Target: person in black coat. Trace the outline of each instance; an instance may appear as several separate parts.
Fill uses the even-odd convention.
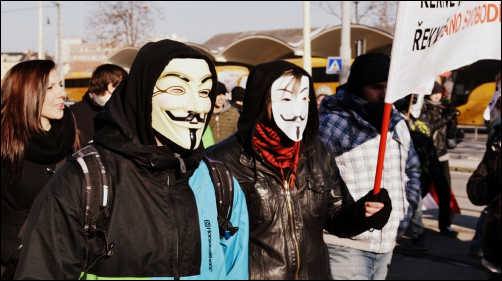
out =
[[[85,94],[82,101],[70,107],[71,110],[75,116],[78,130],[80,131],[82,144],[86,144],[92,140],[94,135],[94,126],[93,119],[99,111],[101,111],[113,92],[120,82],[128,76],[127,72],[124,69],[117,65],[111,64],[104,64],[96,68],[96,69],[93,73],[89,89]]]
[[[255,66],[249,75],[244,96],[243,110],[238,123],[238,132],[208,149],[207,154],[225,163],[240,184],[246,196],[250,226],[249,257],[249,279],[302,280],[327,280],[329,276],[329,262],[328,249],[323,239],[323,229],[340,237],[352,237],[372,228],[381,229],[385,226],[392,210],[391,200],[385,188],[375,196],[372,191],[355,203],[348,191],[333,157],[326,147],[317,137],[319,122],[315,93],[311,76],[300,67],[285,61],[274,61]]]
[[[468,197],[473,204],[479,206],[488,206],[482,236],[483,265],[490,271],[490,280],[501,280],[502,245],[501,238],[501,189],[502,185],[501,180],[501,129],[500,116],[494,121],[493,132],[487,143],[487,149],[482,161],[469,180],[467,186]]]
[[[419,121],[424,122],[428,129],[428,134],[432,139],[434,143],[439,161],[438,170],[440,170],[440,175],[429,178],[427,183],[422,182],[422,193],[424,196],[428,193],[432,180],[438,197],[439,205],[439,214],[438,218],[440,233],[445,236],[456,237],[459,233],[450,227],[452,223],[453,214],[450,206],[451,196],[451,178],[449,170],[449,155],[447,150],[448,126],[452,126],[456,127],[456,109],[452,107],[446,109],[441,103],[441,98],[444,88],[436,82],[430,96],[426,96],[425,102],[423,106]]]
[[[79,149],[79,139],[74,118],[70,110],[64,106],[66,95],[62,87],[62,82],[56,71],[54,62],[50,60],[34,60],[20,63],[13,67],[6,75],[1,91],[1,253],[2,279],[13,279],[19,256],[19,250],[22,246],[20,231],[30,212],[34,200],[45,185],[73,152]]]

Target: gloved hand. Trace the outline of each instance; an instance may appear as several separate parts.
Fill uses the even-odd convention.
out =
[[[371,228],[381,230],[385,226],[389,219],[390,215],[392,211],[392,203],[390,198],[386,189],[382,189],[377,195],[373,195],[373,189],[366,195],[359,199],[357,203],[364,206],[366,202],[380,202],[384,204],[384,207],[379,211],[371,216],[367,217],[365,215],[364,219],[365,223]],[[366,212],[362,212],[363,214]]]
[[[452,120],[453,118],[457,116],[457,114],[458,110],[452,107],[450,107],[446,109],[445,116],[446,117],[448,121]]]

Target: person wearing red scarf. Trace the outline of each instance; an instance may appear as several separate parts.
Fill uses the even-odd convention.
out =
[[[284,61],[275,61],[255,66],[250,72],[243,101],[243,110],[238,123],[238,132],[207,150],[207,154],[225,163],[244,191],[248,208],[250,228],[249,257],[249,279],[329,279],[329,261],[328,250],[323,240],[323,229],[340,237],[351,237],[373,228],[380,229],[385,225],[392,209],[389,197],[385,190],[375,196],[369,194],[355,203],[342,180],[333,157],[323,143],[317,139],[319,121],[315,93],[310,75],[298,66]]]

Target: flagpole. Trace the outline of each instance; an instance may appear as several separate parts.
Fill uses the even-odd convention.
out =
[[[380,145],[376,172],[374,188],[373,194],[375,195],[379,193],[381,188],[381,184],[384,162],[386,145],[387,143],[387,135],[390,121],[390,117],[392,109],[392,103],[385,103],[384,116],[382,125]]]
[[[373,194],[375,195],[379,193],[381,188],[381,184],[384,165],[385,153],[387,141],[387,137],[389,126],[392,107],[394,101],[393,99],[396,94],[395,89],[398,82],[393,72],[393,66],[397,64],[397,60],[400,56],[400,54],[396,54],[394,47],[397,45],[401,45],[402,35],[402,23],[404,19],[404,2],[400,2],[398,5],[398,11],[396,19],[396,27],[391,56],[391,62],[389,72],[389,79],[388,79],[386,96],[384,114],[381,132],[381,136],[378,159]]]

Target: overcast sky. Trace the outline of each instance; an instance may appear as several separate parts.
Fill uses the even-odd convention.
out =
[[[291,28],[301,28],[303,24],[303,6],[302,1],[288,2],[283,1],[245,2],[172,2],[156,2],[165,12],[164,20],[156,22],[156,35],[170,35],[174,33],[184,37],[190,42],[202,44],[216,34],[223,33],[257,30],[265,30]],[[26,49],[38,51],[38,1],[1,1],[1,52],[21,52]],[[62,21],[63,37],[81,37],[86,38],[89,34],[85,27],[85,19],[92,7],[92,2],[72,1],[62,1]],[[44,32],[45,48],[51,56],[55,54],[55,43],[57,31],[57,9],[51,6],[53,2],[43,1],[44,5],[49,7],[44,8]],[[340,24],[340,20],[334,16],[327,13],[312,2],[311,13],[311,27],[322,27],[329,24],[334,25]],[[24,10],[8,12],[17,9]],[[46,24],[48,17],[50,24]]]

